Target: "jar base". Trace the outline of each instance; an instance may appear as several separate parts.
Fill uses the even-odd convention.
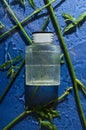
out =
[[[27,82],[26,85],[30,85],[39,86],[57,86],[61,83],[60,82],[56,82],[52,80],[47,81],[45,80],[41,81],[37,81]]]

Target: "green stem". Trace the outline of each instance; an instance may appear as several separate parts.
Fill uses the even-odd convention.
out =
[[[49,20],[50,16],[48,16],[45,20],[45,21],[42,27],[41,28],[40,32],[41,30],[41,32],[45,30],[49,22]]]
[[[57,102],[58,103],[62,101],[63,101],[63,99],[67,96],[68,96],[69,93],[72,89],[72,87],[69,87],[61,96],[55,99],[44,105],[44,107],[49,106],[49,105]]]
[[[28,35],[24,29],[21,24],[12,10],[6,0],[3,0],[5,5],[7,6],[8,10],[12,16],[13,17],[20,28],[23,34],[26,38],[27,40],[31,42],[28,36]]]
[[[82,82],[80,80],[76,79],[77,84],[80,88],[84,94],[85,97],[86,95],[86,89]]]
[[[17,21],[17,25],[14,26],[14,27],[7,31],[3,34],[0,36],[0,40],[1,40],[10,33],[15,30],[19,25],[20,29],[22,26],[23,29],[22,25],[28,21],[31,17],[37,14],[42,10],[48,6],[49,6],[54,2],[57,0],[54,0],[43,6],[44,7],[39,8],[27,17],[23,20],[20,22],[18,20],[13,12],[10,8],[7,2],[5,1],[7,0],[4,0],[5,3],[7,7],[9,7],[10,10],[9,11],[11,10],[12,15],[15,19],[16,17],[15,21],[17,19],[16,23]],[[31,44],[32,42],[29,37],[28,35],[28,40]],[[27,37],[27,33],[26,36],[24,32],[24,34],[26,38]],[[47,18],[46,20],[48,21]],[[44,28],[44,27],[43,26],[43,28]],[[21,26],[21,27],[20,27],[20,26]]]
[[[47,8],[50,15],[50,17],[52,21],[52,23],[54,27],[58,37],[60,44],[61,47],[64,54],[64,55],[67,65],[69,72],[72,82],[74,91],[76,104],[77,106],[78,112],[81,122],[83,129],[84,130],[86,130],[86,124],[85,117],[80,101],[80,99],[78,91],[78,87],[76,81],[76,77],[73,67],[69,54],[67,48],[66,47],[66,43],[65,45],[64,39],[60,30],[60,28],[56,17],[53,9],[52,6],[50,6]],[[45,5],[46,4],[50,2],[50,0],[44,0]]]
[[[31,114],[33,112],[29,110],[30,111],[25,111],[23,112],[12,121],[5,127],[4,126],[3,130],[10,130],[14,125],[25,117],[29,114]]]
[[[10,53],[8,51],[8,54],[10,61],[12,67],[12,59]]]
[[[58,101],[62,101],[69,93],[72,89],[72,87],[69,87],[59,98],[58,96]]]
[[[0,30],[5,28],[5,27],[0,20]]]
[[[30,98],[30,102],[33,100],[40,87],[41,86],[36,86]]]
[[[21,63],[19,68],[18,71],[15,72],[14,75],[6,87],[4,91],[0,97],[0,103],[1,103],[7,93],[14,81],[17,77],[23,66],[24,66],[25,60],[23,60],[22,63]]]

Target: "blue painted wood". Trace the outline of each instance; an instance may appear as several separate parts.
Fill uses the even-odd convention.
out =
[[[18,77],[14,83],[0,106],[0,130],[1,130],[12,120],[22,112],[24,111],[25,107],[25,80],[24,69],[26,68],[23,68]],[[84,23],[81,28],[82,29],[77,28],[76,31],[69,35],[64,36],[65,41],[71,57],[78,80],[79,78],[86,86],[86,22],[84,22]],[[78,115],[74,98],[73,90],[72,92],[66,99],[66,100],[58,105],[57,109],[61,114],[61,118],[57,118],[53,121],[59,130],[82,130],[82,129]],[[0,64],[7,60],[7,52],[11,52],[10,53],[13,58],[19,54],[25,54],[25,42],[21,35],[18,28],[18,31],[14,33],[3,41],[1,41],[0,48]],[[69,1],[71,0],[65,0],[59,7],[58,5],[61,0],[60,0],[53,4],[53,6],[55,9],[55,13],[58,19],[61,30],[62,32],[66,25],[63,18],[62,17],[62,12],[68,13],[75,17],[76,18],[85,11],[86,11],[86,1],[84,0],[75,0]],[[29,116],[17,124],[11,129],[13,130],[39,130],[39,125],[36,119],[32,116]],[[30,37],[32,38],[32,32],[37,31],[39,31],[45,19],[47,14],[47,10],[45,9],[39,14],[40,18],[39,19],[37,15],[37,19],[32,22],[31,22],[24,27]],[[59,87],[58,85],[58,94],[55,90],[55,96],[59,96],[64,92],[66,88],[72,85],[66,65],[65,63],[61,68],[61,83]],[[11,2],[14,0],[9,0],[9,3],[11,7],[20,21],[22,20],[34,11],[28,3],[28,1],[26,1],[25,7],[25,11],[18,3],[14,6]],[[0,0],[0,20],[5,26],[5,30],[7,30],[12,27],[14,23],[10,18],[7,13],[7,8],[4,8],[3,4]],[[6,72],[0,71],[0,94],[3,92],[9,80],[9,79],[6,78]],[[86,115],[86,101],[81,92],[80,91],[81,101],[85,113]],[[34,0],[36,4],[36,8],[44,5],[43,1],[38,0]],[[54,31],[54,30],[50,20],[49,24],[45,31]],[[54,43],[57,45],[59,44],[56,35],[55,35],[54,39]],[[44,99],[46,99],[47,95],[50,94],[49,92],[47,93],[42,93],[46,95],[45,96]],[[36,99],[37,102],[40,97],[38,93],[37,100]],[[52,91],[50,90],[48,89],[48,91]]]

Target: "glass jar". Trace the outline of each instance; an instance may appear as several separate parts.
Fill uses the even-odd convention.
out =
[[[26,85],[38,85],[42,86],[55,85],[59,85],[60,83],[60,50],[59,46],[54,45],[53,42],[53,38],[54,34],[50,32],[36,32],[32,34],[33,40],[32,45],[28,46],[26,46],[26,54],[25,65],[26,71],[25,69],[26,79]]]

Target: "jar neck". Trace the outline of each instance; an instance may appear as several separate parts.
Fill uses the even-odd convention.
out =
[[[33,43],[36,44],[46,44],[47,43],[48,44],[53,42],[53,35],[54,37],[53,33],[49,32],[36,32],[32,34],[33,39],[32,37],[33,41]]]

